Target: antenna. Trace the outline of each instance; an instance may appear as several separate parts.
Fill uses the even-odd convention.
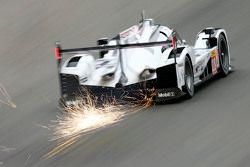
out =
[[[142,23],[145,19],[145,10],[142,10],[141,17],[141,21]]]

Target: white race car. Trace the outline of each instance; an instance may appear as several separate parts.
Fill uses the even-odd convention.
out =
[[[194,96],[194,87],[199,84],[206,81],[217,74],[221,76],[227,76],[230,70],[230,55],[227,35],[224,29],[218,28],[207,28],[199,32],[194,46],[188,45],[186,41],[181,39],[177,32],[170,28],[154,23],[153,19],[142,19],[138,25],[135,25],[119,34],[111,40],[104,38],[97,40],[98,46],[84,48],[62,49],[58,42],[55,49],[55,55],[58,62],[58,67],[61,86],[61,99],[65,102],[73,100],[82,93],[82,88],[86,88],[91,91],[96,98],[100,101],[106,98],[111,98],[122,99],[129,96],[136,96],[139,90],[155,89],[155,101],[163,101],[176,98],[183,96],[190,98]],[[98,55],[92,52],[97,51]],[[63,57],[68,54],[68,58]]]

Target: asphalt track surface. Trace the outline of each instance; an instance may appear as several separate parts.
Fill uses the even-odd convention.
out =
[[[144,166],[181,167],[250,167],[250,56],[249,52],[250,36],[250,0],[244,0],[156,0],[107,0],[103,1],[93,0],[56,0],[52,1],[30,0],[21,0],[9,1],[0,1],[0,81],[6,88],[18,107],[13,109],[5,105],[0,104],[0,167],[31,166],[37,167],[50,166],[56,167],[81,166],[88,167],[101,166],[113,167]],[[156,22],[176,28],[182,36],[192,45],[195,40],[195,36],[202,28],[212,26],[225,28],[228,32],[231,49],[232,63],[235,69],[228,77],[214,80],[198,88],[193,99],[179,102],[174,104],[158,105],[130,116],[115,126],[105,128],[95,133],[83,137],[75,145],[54,157],[46,160],[40,158],[57,144],[49,141],[49,131],[38,125],[46,125],[60,113],[57,104],[59,93],[56,64],[53,54],[54,41],[60,40],[64,46],[71,47],[89,46],[94,44],[97,38],[106,36],[111,37],[120,31],[138,22],[140,18],[140,13],[144,8],[148,16],[155,18]]]

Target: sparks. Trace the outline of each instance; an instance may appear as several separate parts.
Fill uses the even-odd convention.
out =
[[[12,100],[10,96],[3,85],[0,83],[0,103],[6,104],[7,105],[13,108],[16,108],[16,105]]]
[[[133,99],[133,103],[126,104],[115,101],[115,99],[107,101],[100,107],[97,106],[93,97],[89,92],[85,90],[84,95],[85,98],[82,97],[75,101],[70,105],[64,107],[65,112],[54,121],[50,127],[53,131],[53,135],[50,141],[57,141],[58,145],[53,149],[42,157],[45,159],[47,159],[52,157],[69,147],[77,141],[82,135],[90,133],[101,128],[115,124],[122,120],[126,115],[137,112],[150,106],[153,104],[153,99],[155,95],[155,89],[149,89],[145,91],[138,91],[138,99]]]
[[[54,127],[54,136],[51,140],[65,139],[82,134],[87,133],[105,126],[116,123],[117,122],[122,119],[122,118],[126,113],[123,111],[121,106],[109,105],[108,104],[103,106],[99,108],[94,105],[92,106],[93,105],[82,104],[82,102],[78,102],[72,106],[65,108],[66,113],[65,113],[61,116],[59,116],[57,120],[53,122],[56,123]]]

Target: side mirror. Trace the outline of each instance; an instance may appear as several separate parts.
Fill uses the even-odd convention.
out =
[[[213,28],[207,28],[204,30],[205,34],[210,35],[214,34],[215,33],[215,29]]]
[[[103,45],[107,45],[109,41],[108,38],[102,38],[97,40],[97,45],[100,45],[98,46]],[[101,58],[105,57],[103,56],[108,53],[108,50],[103,50],[105,51],[100,51],[99,53],[99,57]]]

